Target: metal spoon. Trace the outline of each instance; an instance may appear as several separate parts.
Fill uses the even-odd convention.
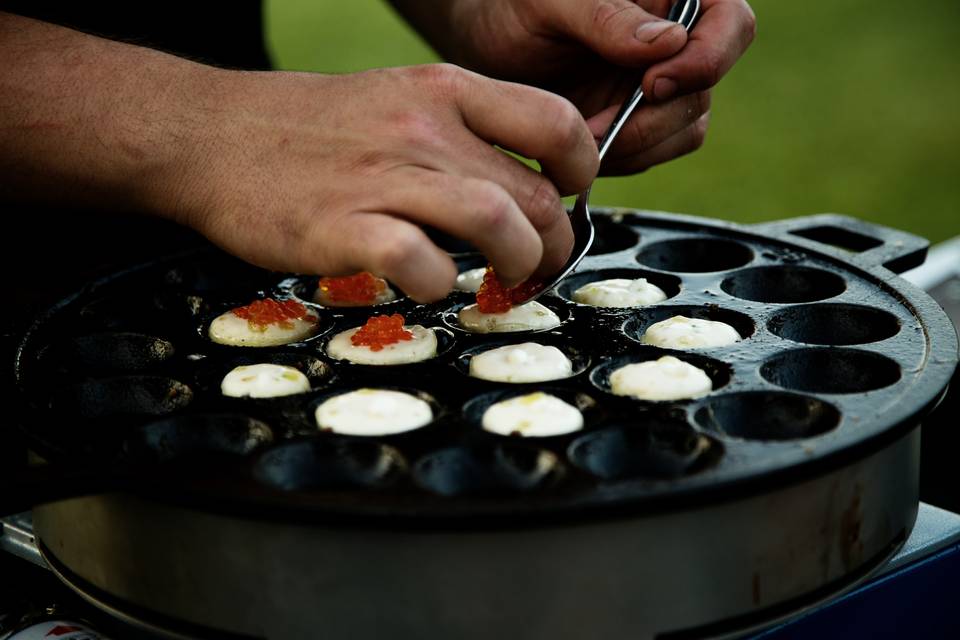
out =
[[[575,269],[586,255],[594,241],[595,233],[588,205],[591,186],[577,196],[573,209],[569,215],[575,237],[573,250],[568,261],[553,280],[547,283],[533,295],[517,304],[523,304],[534,300],[555,287],[571,272]],[[601,162],[617,135],[644,97],[642,83],[623,104],[599,144],[599,155]],[[700,0],[678,0],[672,7],[666,19],[680,23],[689,33],[700,13]]]

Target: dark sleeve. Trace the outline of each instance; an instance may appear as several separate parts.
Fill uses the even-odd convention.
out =
[[[0,0],[0,9],[103,37],[157,49],[197,61],[228,68],[265,70],[271,68],[263,31],[263,8],[260,0],[234,0],[229,3],[168,1],[157,0],[140,2],[108,2],[101,0],[70,1],[32,0]]]

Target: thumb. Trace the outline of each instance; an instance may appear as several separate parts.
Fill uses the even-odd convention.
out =
[[[564,32],[609,61],[620,66],[641,68],[674,55],[682,49],[687,40],[687,33],[683,27],[646,11],[631,0],[570,0],[563,3],[550,3],[564,14],[559,16]]]

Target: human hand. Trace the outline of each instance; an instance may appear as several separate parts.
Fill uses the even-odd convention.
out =
[[[667,0],[457,0],[444,17],[448,25],[436,30],[418,13],[411,16],[416,24],[449,59],[489,75],[544,87],[570,99],[583,113],[595,138],[603,135],[624,98],[632,92],[641,76],[649,104],[635,113],[604,161],[603,174],[635,173],[698,148],[703,142],[709,117],[710,90],[745,51],[755,35],[755,16],[745,0],[703,0],[699,23],[689,35],[681,26],[663,20],[673,2]],[[412,9],[417,0],[396,0],[401,9]]]
[[[338,276],[367,269],[390,280],[416,301],[433,301],[449,293],[458,271],[451,259],[430,241],[418,225],[428,225],[470,242],[488,257],[505,284],[516,284],[536,272],[553,273],[563,265],[572,247],[572,230],[558,194],[580,192],[594,179],[599,161],[592,135],[576,108],[565,99],[538,88],[489,79],[451,65],[426,65],[335,76],[289,73],[215,72],[208,99],[192,112],[182,141],[184,150],[166,180],[157,185],[154,209],[168,212],[232,253],[268,269]],[[492,143],[541,161],[542,175],[494,148]]]

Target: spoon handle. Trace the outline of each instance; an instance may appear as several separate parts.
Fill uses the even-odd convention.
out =
[[[625,100],[599,144],[599,158],[602,160],[618,134],[636,108],[641,102],[644,96],[641,76],[641,82],[631,96]],[[667,19],[679,23],[689,32],[692,28],[694,23],[699,15],[700,4],[699,0],[679,0],[672,7]]]
[[[642,83],[629,98],[623,103],[603,137],[599,145],[599,157],[601,162],[618,134],[642,100],[644,96]]]

